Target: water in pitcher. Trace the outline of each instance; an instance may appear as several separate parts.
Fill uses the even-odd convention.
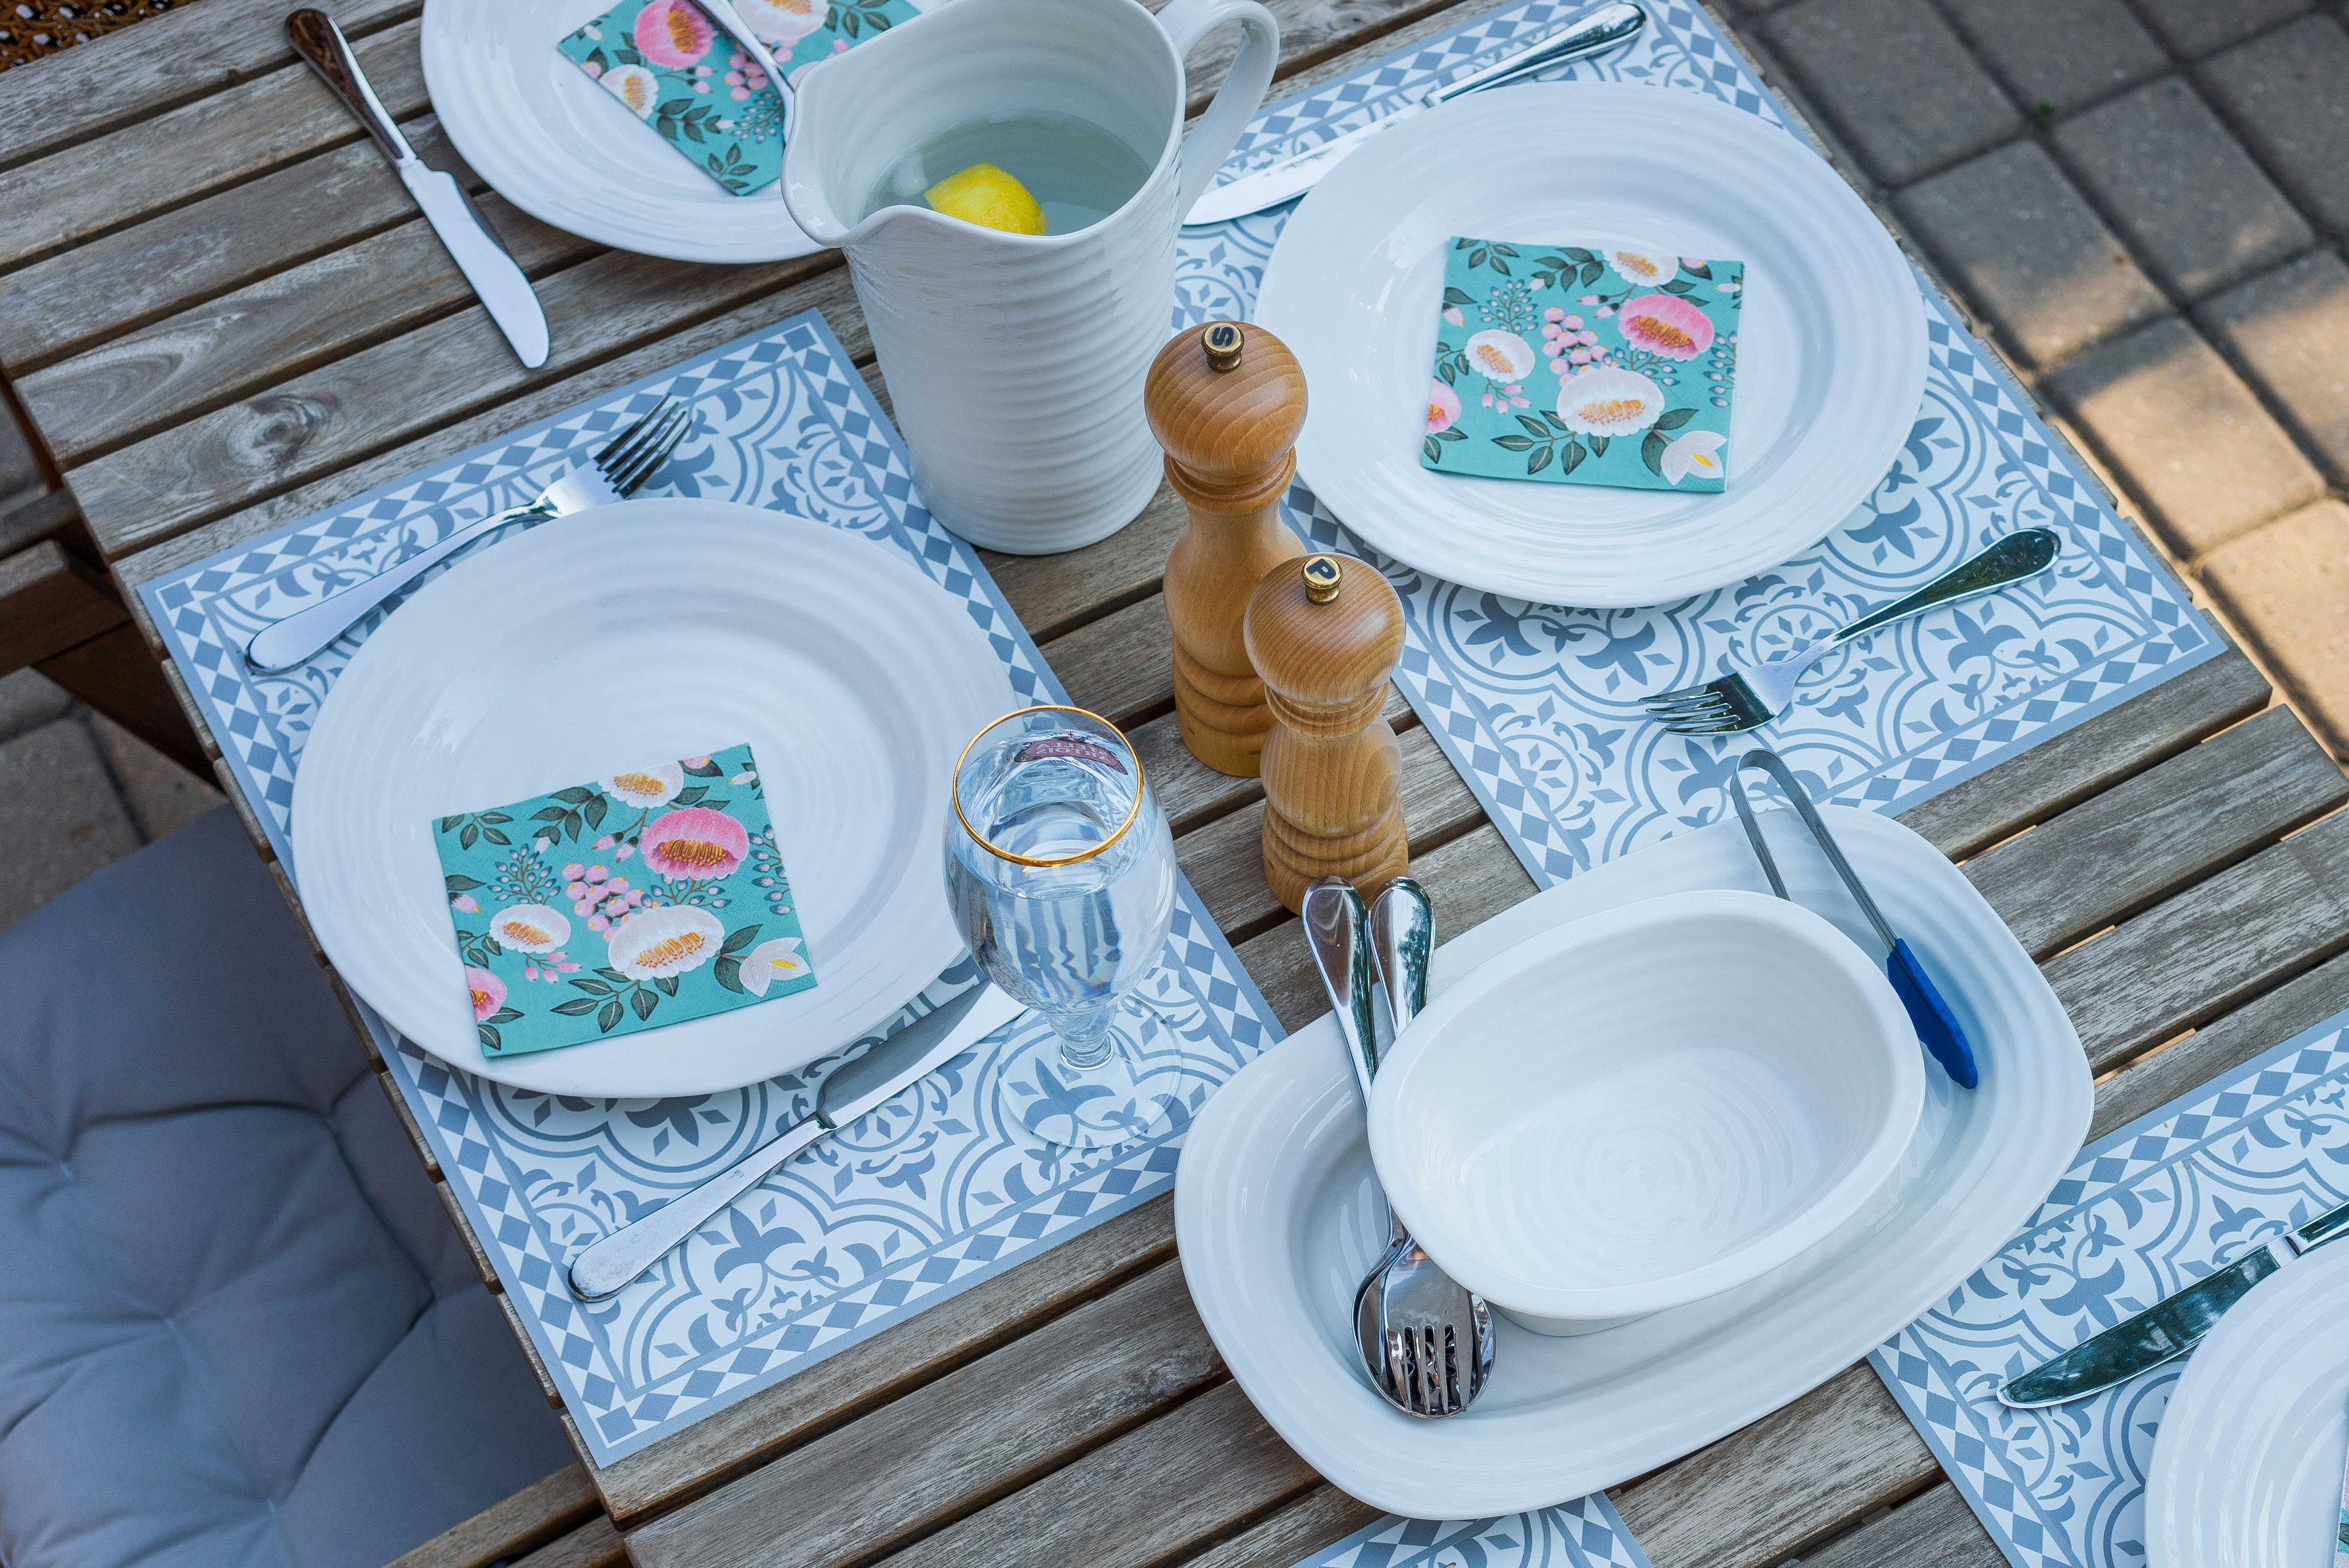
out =
[[[974,165],[991,164],[1011,174],[1036,200],[1045,215],[1047,234],[1065,234],[1087,228],[1123,205],[1150,177],[1151,168],[1120,139],[1091,121],[1068,114],[1041,113],[968,121],[947,129],[907,150],[890,165],[859,217],[896,203],[920,204],[931,186]]]
[[[1105,1031],[1122,998],[1158,964],[1172,913],[1175,867],[1164,815],[1147,805],[1134,812],[1141,784],[1133,757],[1081,731],[1006,735],[988,753],[975,753],[963,763],[962,812],[980,845],[966,844],[947,855],[948,889],[959,925],[982,967],[1006,992],[1041,1011],[1074,1045]],[[1114,837],[1106,849],[1061,867],[1027,864],[1078,857]]]

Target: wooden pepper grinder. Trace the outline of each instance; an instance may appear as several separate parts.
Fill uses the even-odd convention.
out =
[[[1389,681],[1401,658],[1404,627],[1399,598],[1383,576],[1361,562],[1319,555],[1269,572],[1252,594],[1245,616],[1245,642],[1276,721],[1261,753],[1267,801],[1261,849],[1268,884],[1284,906],[1296,912],[1310,882],[1325,874],[1344,877],[1368,896],[1406,868],[1408,845],[1398,795],[1399,748],[1382,712]]]
[[[1278,504],[1295,473],[1293,446],[1304,421],[1308,399],[1301,367],[1283,342],[1260,328],[1221,320],[1179,334],[1160,351],[1147,376],[1144,401],[1151,430],[1165,452],[1165,476],[1188,507],[1189,524],[1170,554],[1164,577],[1164,606],[1173,634],[1178,729],[1185,744],[1206,765],[1233,776],[1256,777],[1272,718],[1244,646],[1242,620],[1250,593],[1269,569],[1304,554],[1303,546],[1278,517]]]

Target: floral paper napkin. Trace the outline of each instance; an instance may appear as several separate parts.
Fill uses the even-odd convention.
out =
[[[1717,492],[1725,488],[1744,264],[1675,255],[1633,247],[1536,246],[1457,236],[1452,241],[1422,453],[1423,466],[1439,472],[1583,484]]]
[[[749,744],[719,753],[635,769],[502,807],[445,815],[433,824],[468,990],[484,1055],[501,1056],[548,1050],[662,1026],[802,991],[816,984]]]
[[[734,195],[749,195],[780,178],[785,115],[782,97],[760,67],[692,0],[626,0],[563,39],[556,47],[686,157]],[[907,0],[737,0],[735,10],[793,78],[809,66],[919,14]]]

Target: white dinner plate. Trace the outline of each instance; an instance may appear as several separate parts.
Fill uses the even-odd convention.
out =
[[[740,198],[722,189],[556,48],[559,41],[610,8],[609,0],[426,0],[420,42],[423,70],[433,109],[458,151],[507,202],[554,227],[620,249],[691,262],[754,263],[809,254],[822,248],[798,227],[773,185]]]
[[[2092,1116],[2092,1080],[2076,1034],[2041,973],[1971,885],[1926,841],[1882,815],[1829,805],[1820,809],[1882,909],[1934,974],[1982,1061],[1982,1087],[1967,1092],[1930,1069],[1918,1131],[1893,1179],[1856,1218],[1775,1270],[1725,1293],[1578,1338],[1543,1338],[1502,1319],[1491,1385],[1463,1416],[1431,1423],[1396,1413],[1367,1384],[1352,1338],[1352,1293],[1388,1235],[1357,1086],[1333,1021],[1326,1016],[1246,1066],[1199,1113],[1178,1166],[1175,1219],[1186,1283],[1220,1353],[1265,1419],[1316,1469],[1358,1499],[1410,1518],[1475,1518],[1514,1513],[1581,1496],[1665,1464],[1772,1411],[1842,1370],[1933,1304],[2015,1233],[2074,1158]],[[1769,890],[1734,820],[1685,834],[1572,877],[1444,945],[1434,957],[1432,994],[1516,941],[1591,913],[1668,892],[1720,888]],[[1880,948],[1822,857],[1784,812],[1762,814],[1792,893],[1874,953]]]
[[[474,556],[415,594],[367,640],[325,701],[298,770],[292,809],[295,877],[317,938],[346,981],[407,1038],[464,1070],[522,1088],[588,1096],[643,1097],[714,1093],[803,1066],[879,1024],[953,961],[962,946],[947,908],[940,847],[953,763],[972,734],[1018,704],[1000,660],[966,609],[891,548],[820,523],[732,503],[665,498],[630,501],[547,524]],[[491,808],[641,764],[707,753],[750,742],[818,981],[811,990],[618,1039],[510,1057],[484,1057],[467,1002],[431,823],[443,814]]]
[[[1782,562],[1825,536],[1869,494],[1899,453],[1921,400],[1927,370],[1926,320],[1917,279],[1882,224],[1826,162],[1798,140],[1709,98],[1640,85],[1557,82],[1457,99],[1371,140],[1319,182],[1285,227],[1265,273],[1255,317],[1297,353],[1313,403],[1297,451],[1300,477],[1350,530],[1377,549],[1445,580],[1512,597],[1593,608],[1657,605],[1732,583]],[[1438,474],[1419,465],[1449,243],[1454,235],[1537,244],[1630,245],[1746,264],[1725,491],[1707,494]],[[1558,382],[1545,365],[1531,380],[1555,400]]]
[[[2148,1568],[2329,1568],[2340,1515],[2344,1457],[2349,1454],[2349,1336],[2342,1329],[2349,1306],[2349,1245],[2320,1249],[2257,1285],[2223,1315],[2187,1364],[2162,1415],[2145,1485],[2146,1537]]]

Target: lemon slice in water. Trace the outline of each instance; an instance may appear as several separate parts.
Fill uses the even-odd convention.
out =
[[[932,185],[925,193],[926,203],[937,212],[988,229],[1041,236],[1047,232],[1047,220],[1040,204],[1017,178],[993,163],[979,162]]]

